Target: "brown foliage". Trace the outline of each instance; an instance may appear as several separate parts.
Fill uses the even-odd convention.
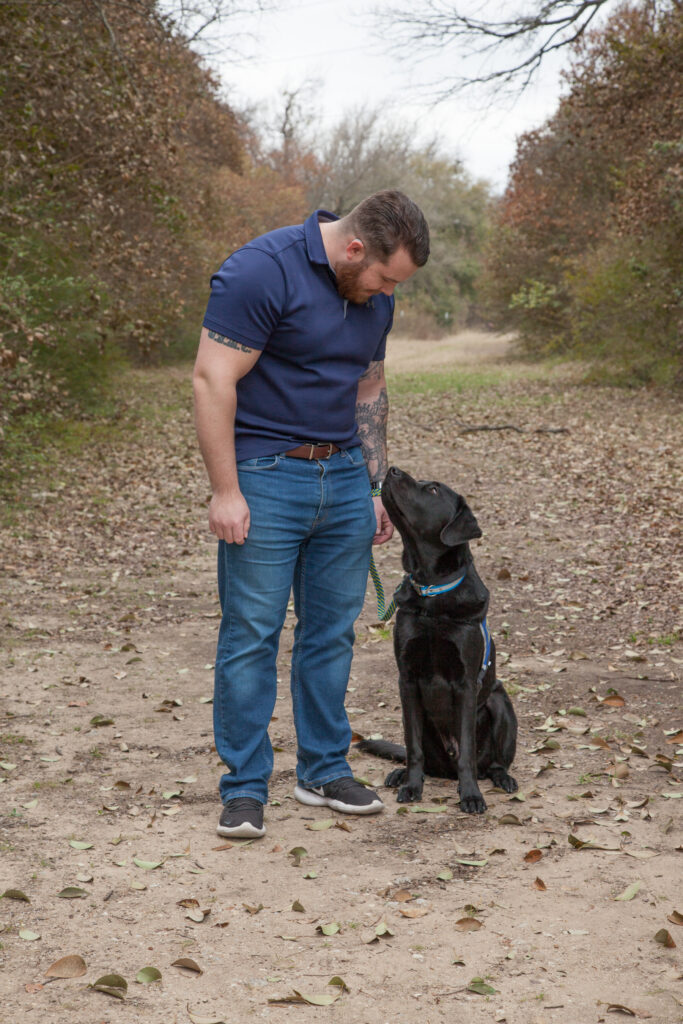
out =
[[[54,403],[65,374],[73,384],[86,363],[89,373],[79,386],[86,391],[104,366],[100,357],[111,342],[137,359],[148,360],[197,336],[210,273],[229,251],[250,236],[300,214],[302,199],[270,172],[254,172],[245,154],[238,117],[220,98],[211,75],[159,12],[153,0],[66,0],[51,4],[6,3],[0,6],[0,49],[10,57],[0,71],[0,114],[2,185],[0,196],[0,327],[2,331],[0,383],[17,412]]]
[[[610,312],[611,323],[598,326],[597,308],[603,304],[602,288],[613,296],[616,290],[631,298],[646,276],[649,281],[629,313],[643,321],[634,344],[639,344],[647,320],[659,334],[662,351],[675,354],[674,338],[679,324],[672,287],[679,271],[682,231],[680,196],[682,173],[680,128],[683,111],[683,22],[680,5],[674,2],[661,14],[651,5],[622,7],[602,31],[593,33],[581,44],[567,78],[569,92],[552,118],[542,127],[521,137],[499,214],[489,260],[496,303],[503,316],[514,321],[534,347],[551,343],[580,348],[583,336],[594,340],[612,331],[615,338],[629,328]]]

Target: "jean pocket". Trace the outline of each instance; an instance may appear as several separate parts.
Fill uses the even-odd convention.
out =
[[[365,466],[365,459],[364,459],[362,447],[360,445],[345,450],[344,454],[350,461],[353,466]]]
[[[257,457],[240,461],[238,467],[239,472],[246,471],[262,471],[276,468],[280,462],[280,454]]]

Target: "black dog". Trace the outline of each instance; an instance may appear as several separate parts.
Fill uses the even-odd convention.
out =
[[[496,676],[494,646],[485,623],[490,594],[475,570],[468,542],[483,535],[465,499],[440,482],[417,481],[399,469],[391,467],[381,489],[383,502],[404,543],[403,566],[408,574],[396,594],[398,611],[394,637],[406,748],[383,741],[363,740],[357,745],[362,751],[405,762],[406,768],[393,770],[387,777],[386,786],[398,787],[397,801],[408,802],[421,799],[424,774],[459,780],[460,807],[468,813],[484,813],[486,806],[476,780],[488,776],[495,786],[514,793],[518,784],[507,772],[515,756],[517,721],[510,699]]]

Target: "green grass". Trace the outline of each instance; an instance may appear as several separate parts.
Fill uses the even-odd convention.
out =
[[[570,364],[558,358],[549,358],[542,361],[531,362],[521,359],[501,364],[485,365],[481,367],[463,366],[444,366],[424,372],[387,369],[388,395],[398,397],[417,394],[436,396],[446,393],[471,393],[491,389],[503,388],[519,382],[561,380],[577,376],[576,364]]]

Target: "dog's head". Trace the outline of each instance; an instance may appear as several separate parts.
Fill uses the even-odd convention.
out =
[[[417,480],[396,467],[390,467],[383,484],[382,499],[391,520],[401,535],[404,544],[403,565],[407,572],[448,572],[453,566],[455,550],[483,535],[475,517],[464,498],[446,485],[437,481]]]

